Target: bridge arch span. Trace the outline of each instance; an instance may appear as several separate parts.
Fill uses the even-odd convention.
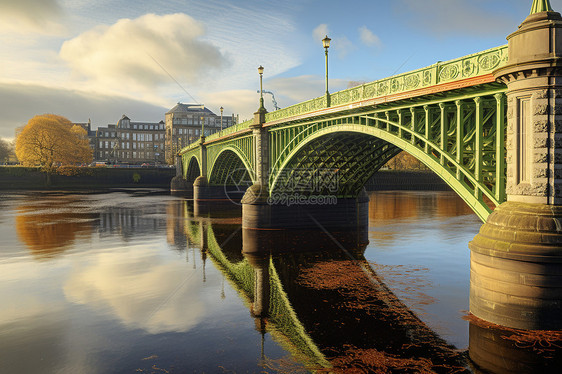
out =
[[[249,182],[253,182],[255,181],[253,169],[249,161],[242,152],[240,152],[236,147],[228,146],[221,149],[219,153],[213,159],[212,163],[209,167],[210,173],[208,177],[209,183],[211,185],[224,185],[236,183],[240,181]]]
[[[281,163],[279,159],[273,166],[270,178],[270,190],[272,194],[283,189],[284,181],[292,179],[295,186],[308,186],[314,184],[310,170],[324,170],[324,174],[337,173],[339,182],[335,189],[331,179],[320,176],[321,184],[326,188],[318,193],[330,192],[340,197],[355,197],[372,175],[389,160],[403,150],[407,152],[424,164],[450,186],[471,208],[482,220],[491,213],[491,209],[468,184],[479,185],[473,175],[446,152],[441,151],[439,146],[425,139],[419,134],[396,122],[378,117],[377,120],[385,124],[382,128],[366,126],[360,117],[355,117],[349,123],[326,127],[309,135],[291,150]],[[412,139],[417,137],[428,144],[429,153],[402,135],[410,131]],[[462,178],[458,178],[448,168],[444,167],[442,158],[463,174]],[[386,124],[402,129],[401,137],[388,130]],[[490,194],[488,198],[493,202],[495,197]]]
[[[192,156],[186,163],[184,167],[185,168],[184,173],[185,178],[187,182],[191,185],[195,180],[195,179],[201,175],[201,168],[200,163],[197,157],[196,156]]]

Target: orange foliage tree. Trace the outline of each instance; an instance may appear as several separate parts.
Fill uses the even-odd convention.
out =
[[[72,124],[69,120],[64,117],[52,114],[38,115],[29,120],[27,124],[20,133],[16,140],[16,154],[20,162],[26,166],[39,166],[49,174],[53,173],[59,165],[73,165],[77,163],[90,163],[92,160],[92,151],[89,145],[86,131],[79,126]]]

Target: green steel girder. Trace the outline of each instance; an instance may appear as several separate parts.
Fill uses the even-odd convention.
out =
[[[210,179],[215,167],[215,163],[221,156],[222,152],[228,149],[236,154],[240,159],[248,171],[251,178],[255,181],[255,174],[254,172],[255,168],[253,164],[254,160],[253,153],[253,137],[249,134],[244,134],[238,137],[232,138],[217,142],[207,145],[207,174]]]
[[[210,167],[210,173],[208,176],[209,185],[225,185],[231,182],[231,181],[250,180],[254,181],[254,173],[244,155],[238,149],[228,146],[226,148],[222,149],[218,155],[214,158],[213,163]]]
[[[287,168],[327,168],[344,165],[352,167],[356,172],[342,177],[341,183],[349,183],[348,187],[338,190],[338,195],[345,196],[359,192],[361,180],[367,180],[374,172],[362,174],[359,170],[375,171],[383,164],[372,159],[353,141],[338,140],[337,135],[324,143],[315,141],[318,137],[330,134],[337,134],[342,137],[349,136],[349,132],[357,132],[377,137],[413,155],[444,179],[473,209],[484,220],[492,210],[487,204],[498,205],[505,200],[505,128],[506,120],[504,86],[495,86],[492,90],[474,91],[469,95],[446,96],[439,102],[433,98],[425,102],[420,100],[408,107],[399,104],[399,108],[385,108],[307,122],[291,123],[271,129],[270,153],[271,157],[270,191],[275,191],[278,175],[285,173]],[[335,159],[345,159],[346,155],[351,158],[343,164]],[[396,154],[389,150],[384,154],[390,157]],[[334,150],[322,153],[321,149],[330,149]],[[295,176],[299,182],[305,176]]]
[[[188,178],[194,174],[201,175],[202,172],[201,167],[201,156],[199,148],[196,148],[188,152],[181,155],[182,165],[182,173],[184,180],[191,181]],[[191,168],[197,167],[198,171],[195,171]]]
[[[194,156],[192,156],[190,160],[186,170],[183,175],[187,182],[191,184],[195,183],[195,179],[201,175],[201,170],[200,165],[198,159]]]

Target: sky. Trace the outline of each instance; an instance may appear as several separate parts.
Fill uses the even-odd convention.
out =
[[[249,119],[259,106],[259,64],[264,66],[263,89],[274,93],[279,106],[284,107],[323,95],[325,88],[325,58],[321,40],[327,34],[332,40],[329,50],[329,87],[331,92],[347,88],[353,82],[368,82],[506,44],[506,36],[513,32],[529,13],[533,0],[276,0],[0,0],[0,138],[12,140],[16,129],[38,114],[52,113],[64,116],[74,122],[92,122],[92,128],[116,123],[124,113],[133,121],[158,122],[177,103],[201,103],[217,114],[222,105],[225,115],[238,114],[241,120]],[[274,110],[270,94],[265,94],[265,106],[269,112]],[[562,0],[550,0],[554,9],[562,12]]]

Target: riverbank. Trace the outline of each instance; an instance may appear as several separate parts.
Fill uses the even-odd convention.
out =
[[[46,186],[46,174],[36,168],[20,167],[0,167],[0,190],[45,190],[62,189],[73,190],[119,188],[162,188],[169,189],[171,180],[175,175],[175,168],[76,168],[77,175],[51,175],[51,185]],[[415,190],[442,191],[450,190],[447,184],[431,171],[409,171],[379,170],[365,186],[368,191]]]
[[[85,190],[113,188],[170,188],[170,181],[176,174],[175,168],[77,168],[74,175],[51,175],[51,185],[46,185],[46,175],[37,168],[21,167],[0,167],[0,190],[51,190],[55,189],[74,190]]]

